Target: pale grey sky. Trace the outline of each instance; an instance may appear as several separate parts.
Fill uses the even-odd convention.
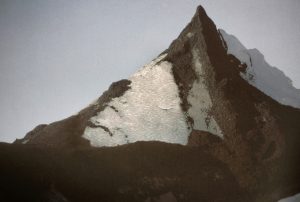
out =
[[[217,26],[238,37],[246,47],[259,49],[263,53],[270,64],[282,70],[293,80],[296,87],[300,87],[299,53],[300,45],[300,0],[294,0],[183,0],[129,0],[125,1],[83,0],[0,0],[0,141],[12,142],[16,138],[21,138],[30,130],[38,124],[52,122],[70,116],[87,105],[96,98],[114,81],[127,77],[168,47],[171,41],[176,38],[194,14],[196,8],[199,4],[203,5],[209,16],[213,19]]]

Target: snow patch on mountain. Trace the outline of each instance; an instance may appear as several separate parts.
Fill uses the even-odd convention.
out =
[[[189,38],[192,38],[194,35],[194,33],[190,32],[188,32],[186,36]]]
[[[219,30],[227,46],[227,53],[233,55],[243,63],[247,65],[246,73],[241,73],[241,76],[250,84],[254,86],[280,103],[285,105],[289,105],[295,107],[300,108],[300,90],[295,88],[292,83],[291,79],[286,76],[283,72],[276,68],[269,65],[265,60],[263,55],[256,49],[247,49],[235,36],[227,34],[224,30]]]
[[[182,144],[187,144],[188,136],[190,132],[186,120],[186,116],[183,112],[180,106],[181,102],[177,85],[176,85],[172,71],[172,64],[166,61],[161,61],[166,55],[166,53],[145,66],[128,79],[131,80],[130,89],[125,92],[123,96],[114,98],[108,103],[105,109],[89,120],[95,125],[86,127],[83,137],[89,140],[92,146],[115,146],[138,141],[159,141]]]
[[[195,49],[192,50],[194,69],[198,78],[193,84],[192,88],[189,93],[188,97],[188,101],[191,106],[187,112],[194,121],[193,129],[200,130],[209,132],[220,137],[223,137],[222,131],[215,120],[209,112],[212,107],[212,103],[210,95],[206,85],[205,86],[205,81],[204,74],[203,70],[198,51]]]
[[[278,202],[299,202],[300,200],[300,193],[298,194],[297,194],[293,196],[279,200]]]

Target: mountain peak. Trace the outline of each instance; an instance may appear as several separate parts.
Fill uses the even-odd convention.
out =
[[[171,44],[168,49],[148,64],[143,67],[128,79],[115,83],[92,105],[81,111],[78,115],[65,120],[71,124],[80,122],[79,126],[72,129],[72,133],[64,123],[60,128],[55,124],[51,124],[39,131],[30,133],[22,142],[30,143],[44,143],[46,139],[52,139],[56,142],[57,137],[63,130],[67,141],[60,141],[59,145],[71,145],[83,142],[83,138],[87,140],[94,146],[113,146],[140,141],[161,141],[186,145],[190,134],[196,131],[203,131],[224,139],[229,139],[236,133],[245,135],[252,131],[259,131],[256,127],[258,119],[264,120],[264,114],[271,110],[270,106],[263,112],[259,106],[266,102],[275,107],[274,101],[255,88],[250,85],[240,76],[241,70],[241,61],[232,55],[228,55],[227,51],[231,49],[231,44],[224,42],[225,35],[218,31],[214,23],[207,15],[203,7],[199,6],[191,21]],[[75,130],[77,135],[73,138],[69,137]],[[235,114],[243,114],[238,120]],[[43,133],[47,135],[38,135]]]
[[[177,182],[178,176],[178,170],[172,170],[178,167],[178,157],[183,158],[182,162],[192,159],[189,163],[204,163],[202,159],[198,159],[198,155],[203,153],[211,155],[204,160],[210,162],[221,161],[224,166],[229,168],[230,174],[241,190],[245,190],[247,197],[235,201],[275,201],[299,187],[299,158],[300,109],[282,105],[260,90],[259,86],[244,77],[250,72],[262,69],[271,69],[264,62],[262,55],[255,50],[248,50],[234,38],[217,29],[214,23],[207,15],[203,7],[199,6],[191,21],[171,44],[168,49],[140,69],[128,79],[113,83],[109,89],[96,101],[75,115],[63,120],[47,125],[43,125],[28,133],[24,139],[16,142],[41,148],[45,146],[57,148],[72,149],[87,149],[92,152],[99,152],[108,156],[103,157],[105,163],[112,159],[110,163],[122,169],[113,159],[116,155],[125,160],[128,164],[124,169],[129,172],[138,174],[137,178],[143,177],[142,184],[138,190],[126,187],[122,189],[115,188],[118,193],[135,194],[151,179],[151,187],[158,182],[159,186],[154,188],[155,193],[163,193],[162,190],[181,190],[183,181],[194,187],[194,182],[201,182],[203,177],[190,180],[194,173]],[[131,164],[143,165],[141,163],[146,163],[147,170],[152,162],[160,165],[173,165],[167,167],[168,173],[175,173],[175,177],[162,180],[155,175],[159,170],[155,169],[151,170],[152,179],[145,170],[133,172]],[[201,165],[201,169],[192,168],[197,173],[207,177],[215,183],[224,178],[217,173],[212,173]],[[180,193],[171,196],[172,199],[179,196],[185,201],[201,201],[206,200],[198,196],[199,192],[190,193]],[[175,151],[176,157],[171,159],[163,158],[165,149],[172,144],[179,144],[169,149]],[[133,148],[137,148],[140,156],[133,161],[127,161],[132,157],[126,154]],[[282,78],[286,79],[280,73],[274,75],[272,70],[267,80]],[[224,190],[219,187],[213,188],[209,187],[210,190]],[[255,81],[267,78],[255,76]],[[112,147],[99,150],[94,147]],[[94,156],[89,154],[81,158],[89,158]],[[143,157],[153,155],[150,160]],[[140,185],[134,181],[133,186]],[[195,198],[184,198],[191,195]],[[138,201],[147,201],[143,194],[144,199]],[[162,144],[155,141],[166,142]],[[166,161],[170,164],[160,163]],[[250,54],[251,58],[244,55]],[[158,146],[163,149],[157,150]]]
[[[199,5],[196,10],[196,12],[194,16],[194,17],[197,16],[201,19],[204,17],[207,18],[209,18],[206,12],[206,11],[202,5]]]

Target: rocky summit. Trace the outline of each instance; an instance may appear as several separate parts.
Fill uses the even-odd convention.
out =
[[[85,202],[101,201],[183,202],[240,201],[274,202],[300,192],[300,123],[300,90],[293,87],[291,80],[278,69],[269,65],[257,49],[246,49],[238,39],[222,30],[218,30],[203,8],[199,6],[191,21],[167,49],[129,78],[113,83],[107,91],[95,101],[75,115],[63,120],[46,125],[40,125],[12,144],[0,144],[0,180],[0,201],[76,201]]]

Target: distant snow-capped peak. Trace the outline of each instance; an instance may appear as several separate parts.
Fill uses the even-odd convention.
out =
[[[235,36],[231,35],[220,29],[219,30],[224,41],[226,43],[227,53],[232,55],[236,57],[242,63],[246,64],[247,68],[245,73],[241,73],[241,76],[250,84],[254,86],[272,98],[280,103],[285,105],[289,105],[300,109],[300,90],[295,88],[292,84],[291,79],[286,76],[283,72],[275,67],[273,67],[266,62],[262,53],[255,49],[247,49]]]

